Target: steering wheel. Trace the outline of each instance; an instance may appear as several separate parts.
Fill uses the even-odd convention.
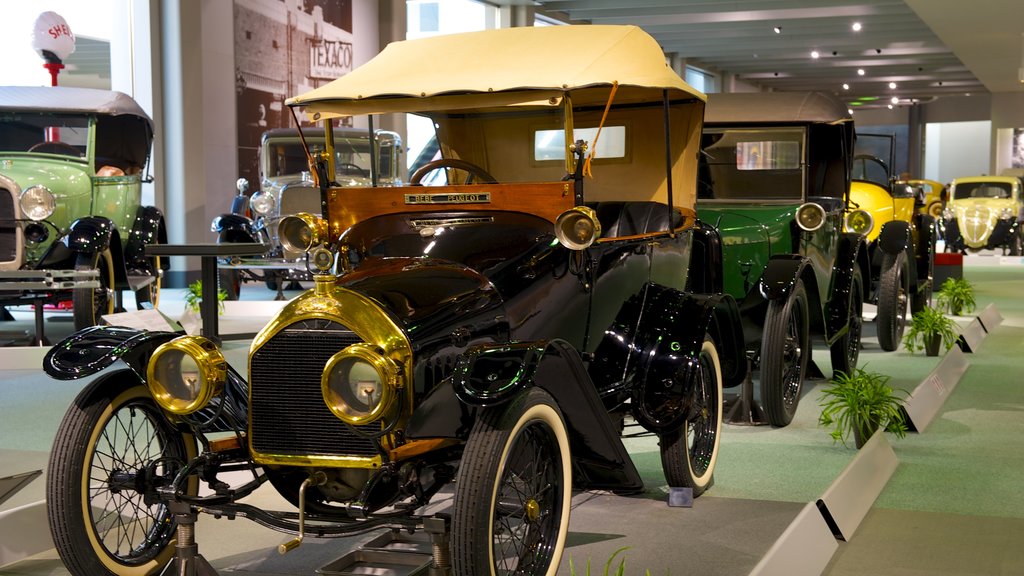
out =
[[[464,160],[452,158],[442,158],[428,162],[415,171],[410,178],[410,185],[420,185],[421,180],[430,172],[439,168],[452,168],[464,171],[467,175],[464,184],[473,184],[477,178],[483,183],[496,184],[497,180],[490,174],[482,168],[476,165]]]
[[[60,141],[44,141],[35,144],[28,149],[28,152],[38,152],[70,155],[77,157],[81,157],[81,151],[73,145]]]
[[[351,176],[353,175],[363,177],[367,177],[368,175],[367,171],[352,163],[341,163],[336,166],[336,172]]]

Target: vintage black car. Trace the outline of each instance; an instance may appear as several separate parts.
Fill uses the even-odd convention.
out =
[[[308,254],[315,287],[290,302],[252,341],[246,379],[208,338],[106,327],[71,335],[45,358],[45,371],[58,379],[82,377],[124,360],[85,388],[59,427],[49,466],[48,497],[53,541],[72,574],[91,576],[145,567],[158,571],[172,556],[175,519],[188,528],[195,513],[245,517],[298,538],[282,546],[287,551],[307,535],[332,538],[388,526],[417,529],[449,524],[450,545],[438,544],[432,562],[460,576],[555,573],[565,544],[572,488],[636,492],[645,487],[619,436],[628,420],[659,436],[666,483],[699,495],[712,485],[722,424],[721,385],[742,379],[745,367],[735,300],[721,293],[721,254],[718,233],[695,219],[695,180],[704,98],[668,68],[657,42],[636,27],[575,26],[506,29],[393,43],[362,68],[289,102],[330,131],[335,116],[416,112],[434,121],[443,159],[432,163],[467,185],[376,187],[339,187],[330,148],[313,158],[312,172],[325,202],[322,214],[303,213],[281,221],[280,237]],[[300,510],[268,511],[238,502],[266,480]],[[451,515],[427,516],[417,512],[453,480]],[[251,470],[254,480],[229,487],[224,471]],[[536,65],[572,46],[572,57],[552,67]],[[178,546],[191,546],[191,531],[179,529]],[[196,495],[200,482],[210,487],[210,496]],[[141,431],[125,439],[121,429]]]
[[[168,262],[144,255],[147,244],[166,243],[165,219],[158,208],[142,204],[142,189],[153,138],[153,121],[131,97],[119,92],[83,88],[0,86],[0,306],[72,302],[75,327],[82,328],[100,323],[100,316],[116,311],[123,290],[133,290],[139,307],[157,302],[162,272],[168,268]]]
[[[218,243],[261,243],[268,247],[266,254],[250,257],[231,257],[219,262],[219,284],[230,300],[237,299],[242,281],[263,281],[269,289],[277,290],[280,298],[282,289],[291,282],[312,280],[305,266],[305,253],[285,250],[278,237],[278,224],[282,218],[301,212],[318,212],[320,208],[320,194],[309,172],[306,149],[301,141],[304,137],[310,153],[317,154],[325,149],[323,129],[309,128],[300,135],[296,129],[280,128],[266,131],[262,136],[259,156],[260,186],[251,196],[247,195],[250,183],[241,177],[237,182],[238,195],[233,199],[231,212],[214,217],[210,229],[216,233]],[[402,140],[396,132],[374,129],[372,139],[369,130],[346,128],[334,130],[334,159],[337,183],[342,186],[393,186],[403,184],[405,170],[402,161]]]
[[[761,404],[768,422],[776,426],[788,425],[796,411],[811,357],[810,335],[820,335],[829,347],[833,372],[848,372],[856,366],[860,347],[862,305],[867,295],[864,280],[870,273],[862,230],[844,233],[844,220],[871,221],[865,212],[847,210],[853,152],[853,123],[845,105],[834,97],[819,93],[726,93],[709,95],[703,134],[697,209],[701,219],[720,228],[725,254],[724,289],[741,303],[747,352],[759,369]],[[748,416],[760,420],[753,409]]]

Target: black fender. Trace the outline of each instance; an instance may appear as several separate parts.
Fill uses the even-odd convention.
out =
[[[798,254],[772,256],[766,266],[757,286],[757,292],[766,300],[775,300],[788,297],[798,279],[805,279],[808,263],[808,259]],[[814,284],[807,287],[810,292]]]
[[[824,315],[824,331],[826,343],[830,345],[843,335],[848,327],[848,311],[852,295],[853,279],[856,270],[861,274],[861,296],[865,302],[870,294],[871,270],[866,248],[864,250],[864,236],[845,232],[840,238],[837,248],[831,293]]]
[[[145,247],[149,245],[160,244],[167,244],[167,234],[163,214],[159,209],[153,206],[140,206],[137,211],[133,226],[125,247],[125,262],[127,270],[142,271],[154,276],[158,272],[152,269],[153,259],[146,256]],[[164,270],[169,270],[170,258],[161,258],[159,267]]]
[[[721,235],[717,229],[702,222],[698,221],[692,229],[692,242],[687,279],[687,289],[693,292],[709,294],[723,292],[724,278],[722,255],[723,253]]]
[[[76,220],[71,223],[67,232],[59,242],[66,250],[55,250],[51,248],[48,256],[62,252],[68,269],[74,265],[75,254],[94,254],[109,249],[114,273],[114,289],[124,289],[128,287],[125,259],[119,232],[115,224],[109,219],[99,216],[87,216]],[[55,267],[56,262],[45,257],[43,261],[47,262],[49,267]]]
[[[421,414],[432,413],[436,419],[437,409],[431,404],[450,403],[451,390],[462,404],[481,409],[502,405],[523,393],[530,387],[539,386],[551,395],[561,410],[567,426],[573,455],[574,484],[580,488],[637,491],[643,489],[643,483],[616,430],[578,353],[566,342],[559,340],[546,341],[480,345],[472,347],[457,359],[451,380],[452,388],[440,387],[419,407],[410,420],[406,433],[410,437],[437,433]],[[457,425],[459,420],[451,418],[448,425]],[[467,430],[463,423],[458,429]]]
[[[884,224],[880,232],[877,242],[878,248],[888,254],[895,255],[908,250],[912,245],[911,228],[909,222],[898,220],[894,220]]]
[[[119,360],[123,360],[140,379],[145,380],[148,361],[155,348],[182,334],[173,332],[149,331],[121,327],[95,326],[84,329],[69,336],[51,348],[43,358],[43,370],[51,377],[58,380],[72,380],[92,375],[103,370]]]
[[[724,296],[686,293],[670,288],[652,284],[648,286],[641,318],[633,344],[630,362],[634,367],[631,403],[633,415],[637,422],[650,431],[658,433],[678,429],[689,414],[695,379],[698,372],[698,360],[705,336],[711,329],[717,306]],[[733,345],[733,354],[742,352]]]
[[[242,215],[230,213],[225,213],[214,219],[212,225],[213,230],[218,233],[218,243],[255,243],[259,242],[259,234],[255,222],[251,219]]]
[[[94,326],[82,330],[67,337],[48,351],[43,360],[43,371],[56,380],[73,380],[93,375],[100,372],[121,360],[127,368],[108,372],[100,378],[111,378],[120,373],[129,372],[143,384],[147,382],[147,367],[154,350],[162,344],[182,335],[176,332],[152,331],[106,326]],[[193,415],[194,421],[203,422],[202,428],[207,431],[243,431],[247,418],[248,384],[234,369],[229,366],[221,406],[207,406]]]
[[[932,280],[934,273],[934,256],[936,241],[936,233],[935,218],[928,214],[918,214],[914,218],[916,230],[918,236],[915,248],[916,275],[919,291],[926,289]]]

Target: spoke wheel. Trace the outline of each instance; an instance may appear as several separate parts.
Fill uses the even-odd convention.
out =
[[[76,288],[72,290],[73,312],[74,325],[77,330],[97,325],[101,320],[102,315],[113,313],[115,300],[113,295],[114,277],[113,261],[109,250],[97,253],[80,253],[76,256],[75,271],[99,270],[98,279],[100,286],[96,288]]]
[[[722,420],[722,379],[720,362],[714,342],[709,338],[705,338],[699,360],[699,368],[694,388],[690,415],[679,430],[661,435],[659,444],[664,475],[670,487],[692,487],[694,497],[701,495],[711,486],[719,449]]]
[[[830,346],[830,353],[834,375],[840,372],[848,374],[856,367],[859,356],[862,327],[863,300],[862,277],[859,269],[855,268],[851,283],[848,301],[848,331]]]
[[[877,310],[877,324],[879,344],[883,350],[892,351],[897,348],[903,335],[907,322],[907,312],[908,296],[910,289],[906,255],[903,251],[895,255],[884,254],[882,264]]]
[[[802,281],[798,280],[787,298],[770,301],[765,319],[760,356],[760,380],[762,404],[771,425],[780,427],[790,424],[797,409],[808,364],[810,347],[807,297]]]
[[[142,310],[148,307],[146,303],[150,304],[153,309],[159,307],[159,300],[162,278],[161,261],[159,255],[149,259],[149,261],[154,278],[153,282],[135,291],[136,304],[138,309]]]
[[[546,392],[538,388],[532,388],[511,402],[482,412],[472,430],[463,455],[456,483],[451,543],[455,576],[556,575],[568,527],[571,498],[571,460],[565,424],[555,403]]]
[[[148,467],[155,477],[170,478],[181,464],[195,455],[195,444],[191,436],[183,436],[169,424],[151,398],[145,386],[129,371],[120,371],[95,381],[82,391],[61,422],[49,461],[46,487],[50,530],[58,552],[71,573],[76,576],[116,575],[121,576],[139,576],[157,573],[173,556],[176,525],[167,507],[159,501],[146,502],[141,491],[144,487],[143,473]],[[194,481],[187,491],[195,495],[197,485]]]

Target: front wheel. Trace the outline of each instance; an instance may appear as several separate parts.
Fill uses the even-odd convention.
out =
[[[771,425],[781,427],[789,424],[795,414],[800,397],[809,359],[809,324],[806,292],[801,281],[797,281],[787,299],[771,300],[765,319],[760,356],[760,381],[762,405]]]
[[[114,271],[112,258],[109,250],[96,253],[80,253],[76,256],[75,271],[97,270],[99,286],[95,288],[76,288],[72,290],[73,318],[76,331],[99,324],[103,315],[113,313],[115,300],[113,296],[114,278]]]
[[[723,416],[722,407],[722,379],[720,361],[714,342],[706,337],[699,356],[697,379],[694,384],[690,414],[679,430],[661,435],[659,443],[664,474],[669,487],[691,487],[694,497],[701,496],[711,485],[719,448]]]
[[[136,376],[128,371],[120,371],[95,381],[83,390],[64,416],[56,435],[48,466],[46,493],[50,529],[57,551],[70,572],[76,576],[142,576],[156,573],[173,558],[176,522],[164,503],[144,497],[144,491],[152,491],[157,480],[169,480],[180,466],[195,455],[195,443],[191,436],[183,435],[170,425]],[[197,484],[193,481],[188,487],[188,493],[195,495]]]
[[[848,328],[846,332],[830,346],[830,354],[833,370],[833,376],[840,372],[850,374],[857,365],[859,356],[862,327],[863,301],[862,277],[859,268],[855,268],[851,281],[847,307],[847,322]]]
[[[548,393],[538,388],[531,388],[510,403],[482,411],[468,439],[456,481],[453,509],[451,550],[455,576],[500,576],[518,574],[554,576],[557,572],[568,528],[571,499],[571,459],[566,427],[558,408]]]
[[[880,347],[886,351],[892,351],[897,348],[903,335],[907,321],[907,306],[910,287],[905,252],[900,252],[894,255],[887,253],[883,255],[877,310],[877,328]]]
[[[1008,242],[1009,245],[1008,250],[1010,256],[1019,256],[1024,255],[1024,238],[1021,231],[1016,231],[1011,233],[1011,236]]]

